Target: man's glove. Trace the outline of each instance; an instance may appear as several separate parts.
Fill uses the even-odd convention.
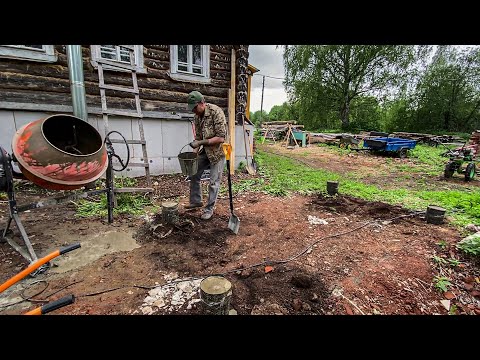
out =
[[[202,145],[208,145],[208,139],[203,139],[205,140],[195,140],[189,143],[189,145],[193,148],[197,148],[201,146]]]

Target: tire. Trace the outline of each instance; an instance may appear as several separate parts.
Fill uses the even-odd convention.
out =
[[[407,155],[408,149],[403,148],[401,149],[400,150],[398,154],[399,158],[402,158],[403,159],[407,157]]]
[[[475,168],[475,163],[468,163],[468,164],[465,171],[465,181],[472,181],[475,176],[476,166]]]
[[[447,178],[451,178],[453,175],[455,171],[455,164],[452,162],[448,162],[445,167],[444,172],[444,177]]]

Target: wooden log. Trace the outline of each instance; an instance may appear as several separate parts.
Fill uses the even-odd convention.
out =
[[[214,51],[220,53],[230,55],[231,53],[231,49],[234,47],[231,45],[211,45],[210,48],[211,51]]]
[[[210,73],[211,78],[217,80],[229,80],[230,78],[230,72],[228,71],[216,70],[212,70]]]
[[[169,70],[170,68],[170,61],[156,60],[155,60],[148,58],[144,58],[144,66],[147,66],[145,67],[159,70]]]
[[[179,203],[170,201],[168,202],[162,202],[162,222],[166,224],[174,224],[178,222],[178,204]]]
[[[212,51],[210,53],[210,58],[212,61],[216,61],[221,62],[230,63],[231,60],[230,55],[226,54],[219,53]]]
[[[429,205],[427,208],[426,215],[426,219],[427,223],[436,224],[442,224],[444,221],[444,217],[446,210],[446,209],[437,206]]]
[[[336,181],[327,181],[327,193],[331,196],[333,196],[337,194],[338,192],[338,187],[339,183]]]
[[[165,51],[169,51],[170,47],[170,45],[144,45],[144,47],[149,48],[161,50]]]
[[[219,62],[217,61],[211,60],[210,65],[211,69],[225,71],[230,71],[231,65],[223,62]]]
[[[57,60],[56,64],[68,67],[68,63],[67,56],[68,55],[59,53],[58,55],[57,53]],[[90,62],[90,56],[86,56],[86,57],[82,55],[82,60],[84,71],[90,69],[92,69],[92,66]]]
[[[158,49],[148,48],[144,45],[144,58],[149,58],[155,60],[166,61],[170,61],[170,55],[169,51],[157,50]]]
[[[200,282],[200,295],[203,313],[207,315],[228,315],[232,293],[232,283],[222,276],[209,276]]]
[[[4,61],[0,61],[0,73],[4,72],[17,73],[28,75],[49,77],[54,78],[58,78],[69,79],[68,68],[64,66],[54,64],[44,63],[36,63],[19,61],[9,62]]]
[[[291,121],[277,121],[263,122],[262,125],[281,125],[296,124],[297,122],[293,120]]]

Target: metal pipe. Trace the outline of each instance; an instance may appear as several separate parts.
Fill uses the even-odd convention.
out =
[[[72,99],[73,115],[85,121],[88,121],[88,114],[86,102],[82,56],[81,45],[66,45],[66,50],[69,72]]]

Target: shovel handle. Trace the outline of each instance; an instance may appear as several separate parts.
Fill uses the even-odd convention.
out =
[[[230,160],[232,148],[230,144],[228,143],[222,143],[222,148],[226,158],[227,162]],[[227,165],[228,174],[229,172],[230,174],[229,169],[229,165]]]
[[[75,301],[75,298],[73,294],[72,295],[68,295],[52,302],[46,304],[40,307],[38,307],[24,314],[25,315],[42,315],[47,313],[58,309],[64,306],[71,304]]]
[[[232,189],[230,169],[230,161],[228,156],[226,160],[227,168],[227,176],[228,182],[229,198],[231,214],[234,215],[233,208],[233,202]]]
[[[77,243],[54,251],[44,257],[39,259],[32,263],[25,269],[8,280],[2,284],[0,284],[0,293],[4,291],[28,275],[41,266],[58,256],[81,247],[79,242]]]

